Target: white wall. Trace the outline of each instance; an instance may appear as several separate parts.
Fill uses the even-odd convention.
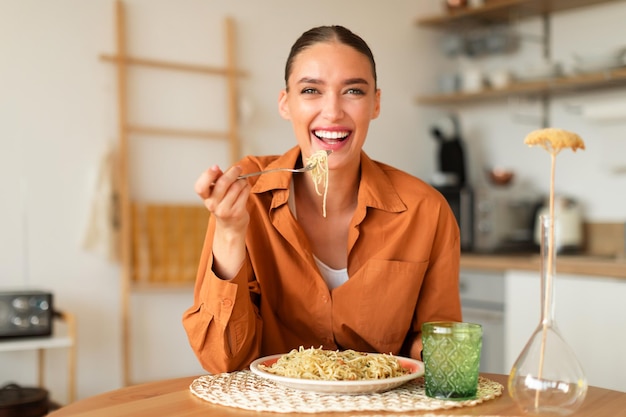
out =
[[[116,78],[112,65],[99,60],[99,54],[114,52],[113,1],[109,0],[0,1],[0,144],[0,180],[2,192],[0,247],[0,288],[31,286],[49,289],[55,294],[58,308],[76,313],[79,325],[78,398],[119,387],[122,383],[119,266],[82,248],[81,242],[88,219],[100,158],[116,137]],[[418,51],[433,52],[432,34],[423,33],[412,24],[422,6],[411,0],[396,1],[393,7],[378,1],[319,1],[314,4],[287,0],[262,1],[128,0],[126,4],[129,52],[143,57],[219,66],[225,63],[223,20],[227,14],[235,19],[238,65],[250,74],[240,85],[242,96],[252,107],[252,115],[242,127],[245,152],[279,153],[294,145],[290,125],[277,115],[276,102],[282,84],[284,61],[292,42],[305,30],[315,25],[340,23],[349,27],[369,41],[379,63],[379,78],[383,93],[383,113],[373,126],[368,146],[372,155],[416,172],[429,172],[431,152],[420,156],[432,141],[424,135],[427,111],[412,105],[416,90],[430,81],[435,69],[422,65]],[[219,130],[225,127],[225,100],[223,82],[144,69],[130,71],[129,111],[134,122],[157,123],[164,126]],[[189,348],[180,321],[182,312],[191,302],[190,291],[134,296],[134,381],[203,373]],[[134,138],[131,151],[142,156],[135,161],[133,196],[146,200],[196,201],[191,188],[197,174],[212,163],[228,164],[225,143],[181,139],[175,143],[159,138]],[[0,383],[13,380],[26,384],[35,384],[35,356],[31,352],[0,355]],[[58,402],[65,399],[64,351],[51,351],[49,386]]]
[[[100,54],[114,52],[113,0],[0,0],[0,229],[0,288],[31,286],[53,290],[59,308],[76,313],[79,324],[78,398],[85,397],[121,386],[120,290],[118,265],[82,248],[81,242],[88,219],[100,158],[116,136],[115,74],[110,65],[98,59]],[[342,23],[368,39],[377,59],[383,107],[380,118],[374,122],[366,148],[371,155],[428,180],[434,169],[435,144],[428,134],[429,125],[439,114],[439,110],[415,105],[415,95],[431,90],[441,63],[436,32],[414,26],[416,16],[437,8],[435,1],[396,0],[392,3],[374,0],[319,0],[313,3],[289,0],[170,0],[126,0],[129,52],[146,57],[212,65],[224,63],[222,20],[228,14],[236,21],[238,65],[251,75],[241,83],[241,95],[252,108],[251,116],[241,128],[246,153],[280,153],[294,144],[289,124],[278,117],[275,103],[283,83],[283,67],[290,45],[303,31],[315,25]],[[589,144],[587,153],[563,157],[560,185],[587,201],[592,219],[623,221],[626,216],[626,199],[618,190],[626,189],[625,177],[608,173],[605,166],[622,164],[626,141],[621,133],[624,125],[598,126],[563,113],[555,103],[559,124],[580,132]],[[132,70],[129,110],[135,121],[156,119],[165,126],[219,129],[223,121],[223,87],[192,77],[166,76],[158,71]],[[137,347],[133,378],[139,380],[202,373],[187,345],[180,323],[181,313],[190,302],[190,292],[135,296]],[[132,145],[143,157],[136,161],[138,182],[133,184],[133,195],[144,200],[195,200],[191,187],[198,172],[213,163],[227,164],[224,144],[181,140],[180,145],[141,139]],[[520,170],[523,178],[543,184],[544,172],[534,172],[538,150],[527,151],[520,141],[533,126],[513,124],[500,103],[463,109],[462,122],[471,155],[487,162],[509,164]],[[0,383],[11,380],[35,384],[34,356],[20,353],[0,355]],[[555,36],[555,44],[568,46],[568,38],[588,48],[607,42],[591,31],[581,34],[575,22],[583,18],[581,13],[570,13],[560,20],[566,33]],[[619,23],[626,14],[624,2],[587,12],[608,21],[611,42],[626,44]],[[52,352],[59,359],[51,367],[53,397],[64,401],[63,352]],[[588,168],[584,173],[574,168],[584,163]]]

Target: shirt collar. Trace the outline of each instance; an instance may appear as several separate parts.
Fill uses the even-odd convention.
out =
[[[254,193],[263,193],[272,190],[287,190],[291,181],[292,173],[287,171],[283,172],[272,173],[271,175],[261,175],[253,186],[251,191]],[[261,168],[264,170],[279,168],[295,168],[297,162],[300,157],[300,148],[296,146],[292,148],[272,161],[265,167]]]
[[[391,212],[400,212],[406,210],[406,206],[396,191],[386,172],[394,169],[385,165],[376,163],[363,151],[361,151],[361,177],[358,200],[359,204]],[[252,193],[262,193],[274,190],[279,191],[274,194],[272,207],[276,207],[287,202],[288,194],[292,173],[284,172],[260,176],[252,188]],[[264,169],[270,169],[284,167],[295,167],[300,155],[300,148],[295,146],[268,164]]]
[[[361,177],[359,193],[359,204],[363,204],[367,206],[391,212],[400,212],[408,209],[398,194],[389,177],[386,171],[396,170],[386,165],[377,163],[371,159],[362,150],[361,155]]]

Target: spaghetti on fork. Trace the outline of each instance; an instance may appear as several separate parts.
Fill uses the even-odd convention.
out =
[[[328,160],[329,151],[323,150],[319,150],[312,154],[306,161],[305,165],[313,165],[313,169],[310,171],[315,187],[316,193],[321,196],[323,195],[323,217],[326,217],[326,205],[329,179]],[[319,187],[323,183],[324,190],[323,193],[319,191]]]

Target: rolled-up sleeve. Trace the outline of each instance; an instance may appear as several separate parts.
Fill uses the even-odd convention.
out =
[[[254,299],[258,297],[259,290],[253,274],[249,258],[247,257],[236,277],[231,280],[223,280],[214,274],[211,267],[213,260],[209,243],[204,245],[194,291],[194,304],[184,312],[182,321],[191,346],[203,368],[212,373],[226,372],[243,368],[259,355],[262,325]]]

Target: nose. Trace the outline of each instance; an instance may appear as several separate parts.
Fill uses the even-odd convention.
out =
[[[342,105],[340,96],[336,94],[329,94],[325,96],[323,105],[322,114],[324,118],[331,121],[340,119],[343,115]]]

